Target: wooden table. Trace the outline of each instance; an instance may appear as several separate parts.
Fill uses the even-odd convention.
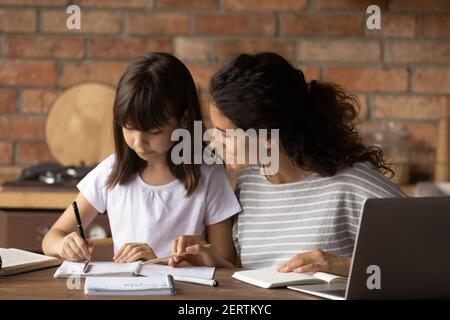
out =
[[[239,281],[231,277],[235,269],[216,268],[215,279],[219,281],[219,287],[212,287],[187,283],[176,282],[176,286],[177,294],[173,296],[152,296],[138,297],[134,296],[130,297],[108,296],[88,296],[84,294],[84,280],[81,281],[81,289],[68,289],[66,283],[66,279],[54,279],[53,275],[57,267],[27,273],[5,277],[0,277],[0,300],[8,299],[15,300],[19,299],[44,300],[59,300],[63,299],[84,300],[113,299],[144,299],[153,300],[158,299],[191,300],[289,300],[297,299],[306,300],[318,298],[312,296],[284,288],[274,289],[262,289]]]

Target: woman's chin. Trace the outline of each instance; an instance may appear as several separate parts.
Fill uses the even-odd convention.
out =
[[[226,163],[226,167],[227,169],[236,170],[240,170],[245,169],[251,167],[251,165],[247,164],[231,163]]]

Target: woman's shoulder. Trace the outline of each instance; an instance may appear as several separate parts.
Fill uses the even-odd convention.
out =
[[[405,195],[389,178],[384,175],[370,162],[358,162],[337,172],[333,179],[333,183],[340,183],[342,188],[347,191],[364,194],[370,197],[401,197]]]

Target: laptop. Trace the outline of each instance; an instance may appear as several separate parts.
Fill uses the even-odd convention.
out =
[[[345,299],[425,299],[450,298],[450,197],[424,197],[422,198],[403,198],[369,199],[365,202],[363,213],[360,220],[350,271],[350,276],[346,284],[316,285],[303,285],[289,286],[290,289],[330,299],[340,300]]]

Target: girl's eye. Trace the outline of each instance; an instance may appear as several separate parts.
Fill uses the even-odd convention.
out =
[[[161,130],[152,130],[148,132],[148,134],[155,135],[162,133],[161,132]]]

